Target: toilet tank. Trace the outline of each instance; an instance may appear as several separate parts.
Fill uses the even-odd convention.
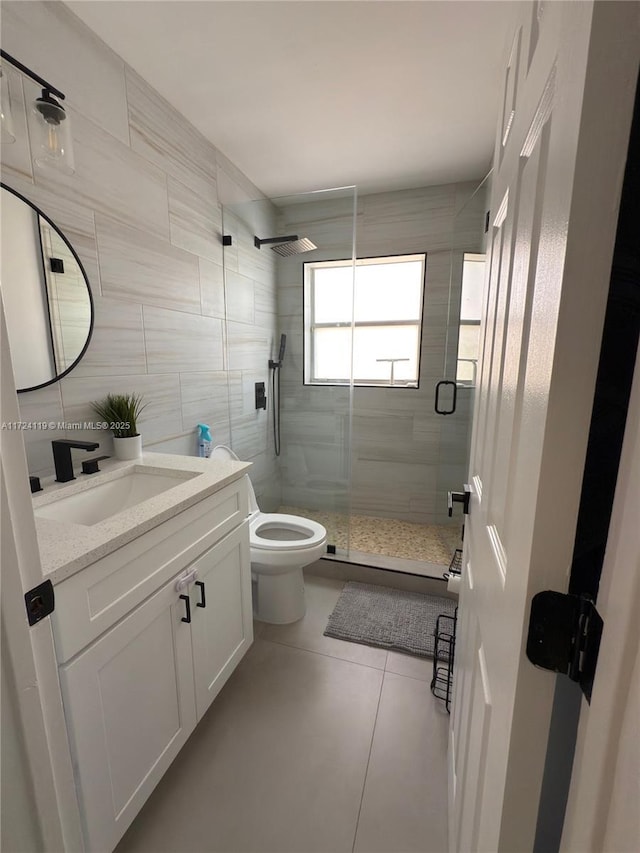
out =
[[[217,445],[212,450],[209,457],[211,459],[217,459],[241,461],[231,448],[225,445]],[[249,511],[252,516],[259,511],[254,488],[248,475],[245,476],[247,480],[249,500]]]

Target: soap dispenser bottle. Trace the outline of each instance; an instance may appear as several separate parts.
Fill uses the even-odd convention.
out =
[[[205,424],[198,424],[199,435],[198,440],[198,456],[202,458],[209,458],[212,447],[212,439],[209,426]]]

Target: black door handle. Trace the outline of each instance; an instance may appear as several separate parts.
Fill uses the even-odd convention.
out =
[[[194,585],[200,588],[201,601],[196,603],[197,607],[205,608],[206,606],[205,590],[205,586],[204,582],[200,581],[196,581]]]
[[[441,380],[436,384],[435,403],[435,411],[437,414],[446,415],[452,414],[456,411],[457,395],[457,384],[455,381],[447,380]],[[439,402],[440,390],[442,386],[453,386],[453,397],[451,405],[452,406],[449,410],[439,408]]]
[[[453,502],[459,502],[463,504],[463,512],[466,516],[469,511],[469,504],[471,493],[470,487],[465,483],[464,492],[456,492],[448,491],[448,513],[449,517],[452,517],[453,511]]]
[[[183,594],[179,596],[180,599],[185,601],[186,612],[185,616],[181,618],[181,621],[187,623],[191,623],[191,615],[190,600],[189,595]]]

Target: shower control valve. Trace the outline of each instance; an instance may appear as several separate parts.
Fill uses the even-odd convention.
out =
[[[267,409],[267,402],[265,386],[265,382],[255,382],[255,406],[256,410],[261,409]]]

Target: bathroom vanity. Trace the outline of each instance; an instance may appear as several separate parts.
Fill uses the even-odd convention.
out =
[[[246,462],[221,462],[160,454],[146,454],[139,462],[104,462],[104,472],[60,487],[53,483],[33,501],[43,568],[55,587],[55,608],[52,618],[60,680],[87,850],[111,852],[253,641]]]

